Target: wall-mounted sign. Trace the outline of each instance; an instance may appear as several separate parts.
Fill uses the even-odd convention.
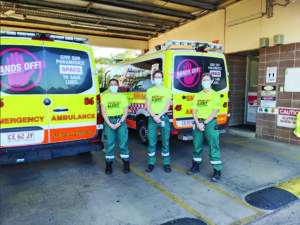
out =
[[[257,93],[248,93],[248,97],[247,112],[247,122],[257,123],[256,122],[256,117],[257,101]]]
[[[262,107],[258,107],[257,110],[258,113],[274,114],[276,115],[278,113],[278,109],[276,108],[272,108]]]
[[[278,110],[277,122],[277,126],[292,128],[294,128],[296,127],[297,119],[297,114],[299,110],[300,109],[291,108],[287,108],[279,107]]]
[[[275,108],[276,106],[276,97],[272,96],[262,96],[261,99],[261,107]]]
[[[266,76],[266,83],[276,83],[277,71],[277,67],[267,67]]]
[[[300,69],[299,67],[297,68],[287,68],[285,72],[285,84],[284,88],[285,92],[300,92],[300,84],[299,86],[300,80]]]

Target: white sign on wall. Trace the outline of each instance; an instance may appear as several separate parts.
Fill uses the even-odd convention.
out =
[[[299,67],[297,68],[287,68],[285,72],[285,82],[284,91],[287,92],[300,92],[300,69]]]
[[[267,67],[266,76],[266,83],[276,83],[277,71],[277,67]]]
[[[300,109],[291,108],[287,108],[279,107],[278,110],[277,122],[277,126],[292,128],[294,128],[296,127],[297,119],[297,114],[299,110]]]

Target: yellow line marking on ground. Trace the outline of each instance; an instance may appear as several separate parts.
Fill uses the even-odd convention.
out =
[[[130,166],[131,171],[132,171],[149,183],[154,187],[170,198],[176,203],[190,213],[199,218],[200,218],[207,223],[211,225],[215,225],[215,223],[214,223],[210,220],[182,201],[174,195],[148,177],[143,174],[143,173],[136,169],[132,166]],[[122,160],[118,158],[116,158],[117,161],[121,163],[122,163]]]
[[[240,225],[245,224],[259,217],[264,215],[266,213],[260,212],[257,213],[253,215],[240,220],[234,222],[229,225]]]
[[[257,139],[249,139],[247,140],[236,142],[235,143],[235,144],[239,144],[244,143],[251,142]]]
[[[272,150],[269,150],[257,147],[244,144],[235,142],[229,141],[225,139],[222,139],[220,140],[226,143],[229,143],[239,145],[244,147],[251,148],[257,150],[266,152],[274,154],[285,157],[300,161],[300,158],[299,157],[295,157],[281,153],[270,151]]]
[[[247,204],[238,198],[226,192],[212,184],[194,175],[187,175],[185,170],[182,169],[178,167],[173,164],[170,164],[171,167],[179,171],[184,174],[197,180],[213,189],[218,192],[222,194],[244,206],[254,211],[258,214],[262,215],[265,214],[261,211],[255,208],[250,205]],[[130,147],[134,148],[142,153],[147,155],[147,153],[143,150],[142,150],[137,147],[130,144],[129,143]],[[156,159],[160,162],[164,161],[160,158],[158,158]]]
[[[297,178],[296,178],[292,180],[276,185],[274,186],[276,187],[287,191],[291,193],[299,198],[300,198],[300,177],[299,177]]]

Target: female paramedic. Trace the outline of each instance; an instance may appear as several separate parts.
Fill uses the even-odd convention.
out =
[[[152,75],[155,82],[156,86],[148,89],[146,93],[146,100],[147,110],[150,115],[148,122],[148,139],[149,143],[148,150],[148,166],[146,170],[148,172],[152,172],[156,161],[156,157],[155,157],[158,129],[160,129],[162,142],[162,155],[164,168],[165,172],[169,173],[171,172],[170,161],[169,147],[170,131],[170,127],[168,114],[168,110],[170,106],[172,96],[171,91],[167,88],[163,87],[163,74],[161,70],[156,70]]]
[[[219,94],[211,88],[213,81],[211,74],[207,73],[202,73],[202,82],[203,90],[195,95],[192,104],[192,110],[195,123],[193,127],[193,142],[194,146],[193,157],[193,164],[191,169],[186,173],[190,175],[200,171],[199,166],[202,160],[202,151],[203,147],[204,137],[205,136],[208,142],[210,149],[210,160],[214,170],[212,181],[216,182],[220,179],[222,166],[221,161],[221,157],[219,147],[219,131],[215,128],[217,128],[217,123],[216,116],[221,106],[221,102]]]
[[[114,160],[114,150],[117,136],[120,151],[120,155],[123,161],[124,165],[123,173],[130,173],[129,155],[129,151],[127,143],[128,139],[128,130],[126,122],[126,118],[128,113],[128,101],[126,96],[118,92],[119,82],[115,79],[110,79],[109,84],[110,91],[102,96],[101,105],[102,114],[105,121],[104,126],[106,138],[106,154],[105,152],[106,165],[105,174],[112,174],[112,164]]]

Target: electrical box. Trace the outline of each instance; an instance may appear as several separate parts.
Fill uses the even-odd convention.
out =
[[[269,45],[269,38],[265,37],[264,38],[260,38],[259,43],[260,43],[259,47],[262,48],[268,47]]]

